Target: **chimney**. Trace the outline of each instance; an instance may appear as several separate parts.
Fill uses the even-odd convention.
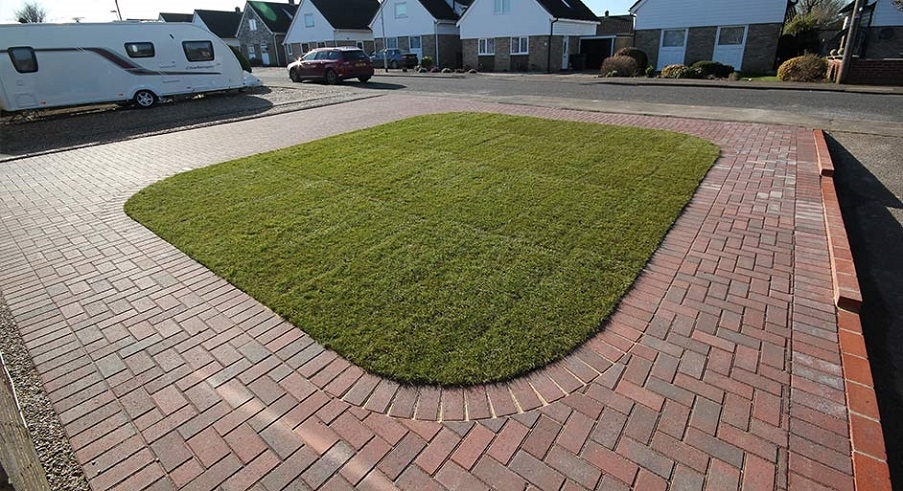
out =
[[[604,15],[606,18],[609,17],[609,12],[607,9],[604,13]]]
[[[235,12],[237,13],[241,13],[241,8],[237,6],[235,8]]]
[[[294,0],[288,0],[289,5],[294,5]]]

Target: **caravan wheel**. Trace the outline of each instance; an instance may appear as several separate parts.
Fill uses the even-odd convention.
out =
[[[136,105],[140,108],[149,108],[155,105],[157,101],[157,96],[152,92],[148,90],[139,90],[135,95],[133,100]]]

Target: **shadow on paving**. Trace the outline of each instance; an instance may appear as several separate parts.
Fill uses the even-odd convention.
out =
[[[891,182],[899,171],[894,149],[898,149],[902,139],[871,136],[838,134],[827,137],[828,144],[835,166],[835,181],[863,296],[863,306],[860,314],[875,384],[891,475],[894,489],[903,489],[903,300],[903,225],[903,201],[881,181],[893,187],[900,186],[900,182]]]
[[[0,130],[0,154],[18,156],[86,145],[112,142],[177,129],[184,126],[215,123],[241,117],[251,116],[268,111],[273,107],[273,103],[262,96],[271,92],[267,87],[259,87],[240,93],[231,92],[207,94],[194,99],[163,103],[150,109],[144,110],[131,107],[120,107],[113,104],[38,113],[28,120],[21,115],[4,117]]]

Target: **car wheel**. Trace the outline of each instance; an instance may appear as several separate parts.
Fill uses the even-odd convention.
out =
[[[394,60],[390,62],[390,68],[395,69],[397,69],[399,66],[398,62],[395,60]]]
[[[371,77],[369,76],[361,76],[363,77],[358,77],[358,80],[363,83],[365,83],[369,81]]]
[[[326,71],[324,79],[327,85],[333,85],[338,83],[339,79],[338,75],[335,71],[330,69]]]
[[[299,82],[301,81],[300,77],[296,68],[292,68],[294,69],[291,69],[289,75],[290,75],[290,79],[294,82]]]
[[[149,90],[139,90],[135,95],[133,99],[134,103],[140,108],[144,109],[152,107],[157,103],[157,97],[154,93]]]

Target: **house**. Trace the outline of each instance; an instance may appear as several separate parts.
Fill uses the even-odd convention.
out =
[[[491,71],[519,71],[538,70],[550,72],[568,68],[571,64],[571,55],[579,52],[580,38],[586,36],[594,36],[599,22],[595,14],[580,0],[474,0],[458,22],[462,44],[464,65]]]
[[[414,53],[421,59],[425,56],[432,57],[436,67],[461,67],[464,63],[460,33],[457,23],[461,15],[473,0],[384,0],[369,26],[375,37],[376,50],[386,47]]]
[[[266,66],[287,66],[290,59],[282,48],[286,34],[298,8],[292,0],[287,3],[281,3],[250,0],[246,2],[238,28],[237,35],[242,53],[254,64]]]
[[[598,70],[605,58],[612,56],[615,52],[623,48],[633,46],[634,40],[634,17],[630,15],[610,15],[607,10],[604,15],[598,18],[599,22],[595,35],[581,38],[579,50],[579,61],[573,68],[579,70],[587,69]]]
[[[237,37],[238,28],[242,18],[241,8],[237,8],[233,11],[195,10],[193,17],[191,22],[206,29],[222,39],[226,44],[239,48],[241,44]]]
[[[779,39],[788,11],[793,8],[793,0],[722,0],[711,2],[695,0],[638,0],[629,11],[636,16],[635,27],[635,45],[647,53],[650,63],[659,70],[670,64],[690,64],[704,60],[714,60],[750,73],[773,72]]]
[[[285,52],[288,58],[297,58],[303,53],[317,47],[357,46],[369,53],[374,50],[373,37],[369,25],[379,7],[379,0],[303,0],[285,38]]]
[[[191,13],[168,13],[160,12],[157,20],[163,22],[192,22],[193,14]]]
[[[870,3],[866,1],[858,17],[859,27],[851,50],[852,56],[846,79],[846,83],[864,84],[903,85],[903,11],[896,7],[891,0],[877,0]],[[844,40],[851,20],[854,4],[851,3],[841,10],[841,14],[845,15],[844,24]],[[839,73],[840,59],[832,60],[831,78],[836,79]],[[843,46],[842,42],[837,48]]]

